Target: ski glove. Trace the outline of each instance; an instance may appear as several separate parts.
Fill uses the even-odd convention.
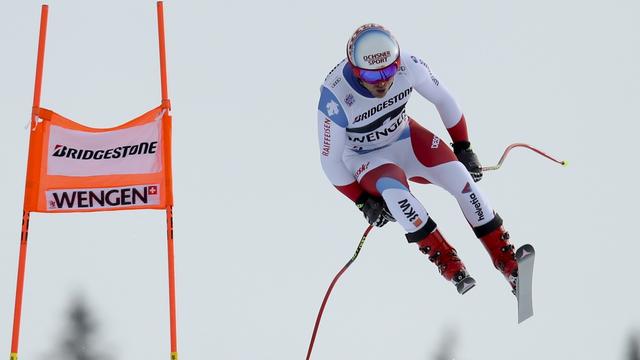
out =
[[[465,141],[461,141],[452,144],[455,154],[457,158],[465,167],[469,172],[475,183],[481,180],[483,176],[480,162],[477,156],[470,147],[470,143]]]
[[[390,221],[394,222],[396,221],[391,214],[386,204],[382,198],[370,196],[369,194],[363,193],[356,202],[356,205],[360,211],[362,211],[365,218],[369,224],[380,228]]]

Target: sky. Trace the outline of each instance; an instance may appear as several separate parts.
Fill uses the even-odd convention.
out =
[[[638,169],[635,143],[639,129],[635,109],[640,93],[640,26],[636,20],[640,3],[631,0],[506,2],[502,1],[306,2],[285,1],[224,3],[167,0],[165,6],[169,96],[172,102],[173,127],[178,349],[181,359],[299,359],[305,356],[317,311],[330,280],[352,255],[366,224],[359,211],[330,185],[320,168],[315,119],[320,85],[328,72],[343,58],[347,39],[361,23],[380,22],[393,32],[402,47],[422,57],[454,95],[465,114],[473,147],[484,164],[495,164],[508,143],[526,142],[571,163],[566,169],[525,150],[515,149],[500,170],[487,174],[479,185],[504,220],[515,244],[533,243],[537,252],[534,279],[534,317],[518,326],[516,301],[464,219],[454,199],[442,189],[419,184],[412,187],[479,284],[461,297],[416,248],[407,244],[398,223],[372,230],[358,259],[340,279],[326,308],[312,359],[431,359],[447,341],[455,341],[455,360],[535,358],[623,359],[629,333],[640,328],[640,291],[635,285],[636,259],[640,249],[636,226]],[[19,358],[42,359],[58,341],[69,304],[79,292],[85,295],[100,324],[101,346],[119,359],[168,358],[170,350],[164,212],[149,210],[83,214],[33,214],[30,229]],[[113,127],[160,104],[159,72],[155,1],[51,1],[41,105],[91,127]],[[0,14],[0,105],[2,110],[0,195],[0,352],[9,353],[28,139],[25,127],[30,115],[41,2],[6,1]],[[446,140],[447,136],[433,105],[415,94],[408,106],[408,114]]]

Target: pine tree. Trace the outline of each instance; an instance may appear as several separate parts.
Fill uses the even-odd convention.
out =
[[[85,299],[79,296],[73,300],[67,317],[68,321],[59,349],[53,352],[54,355],[49,358],[64,360],[111,360],[112,357],[100,351],[96,350],[95,337],[98,328],[96,321],[93,317]]]

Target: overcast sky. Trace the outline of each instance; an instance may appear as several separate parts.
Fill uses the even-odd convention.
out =
[[[505,2],[501,1],[324,1],[216,2],[168,0],[165,4],[169,89],[174,119],[174,185],[179,358],[184,359],[303,359],[320,303],[330,280],[352,255],[366,225],[359,211],[330,185],[322,172],[317,148],[316,111],[320,83],[344,55],[345,43],[355,28],[366,22],[381,22],[395,34],[401,46],[422,57],[454,94],[466,116],[472,143],[483,164],[495,164],[507,144],[524,141],[571,162],[566,169],[524,150],[514,150],[501,170],[486,175],[480,185],[503,218],[515,244],[533,243],[537,251],[534,291],[535,317],[517,326],[516,301],[468,226],[452,196],[435,186],[412,187],[479,283],[476,289],[461,297],[416,248],[407,244],[399,224],[372,231],[359,258],[339,281],[328,304],[314,349],[314,359],[431,359],[452,332],[456,339],[455,359],[569,359],[622,359],[629,332],[640,327],[640,292],[636,285],[638,244],[637,225],[637,107],[640,90],[639,2],[630,0]],[[68,305],[78,291],[84,293],[101,324],[102,345],[120,359],[161,359],[170,356],[164,212],[158,211],[129,211],[87,214],[33,214],[31,224],[19,358],[40,360],[58,340]],[[88,126],[111,128],[160,104],[160,92],[155,1],[83,1],[51,0],[41,105]],[[9,351],[29,131],[24,129],[31,110],[40,8],[38,1],[5,1],[0,12],[0,104],[3,111],[0,150],[2,164],[0,218],[0,351]],[[411,116],[446,139],[446,132],[433,106],[416,93],[407,108]]]

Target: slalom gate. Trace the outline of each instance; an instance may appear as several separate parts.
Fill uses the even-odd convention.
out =
[[[30,128],[29,148],[22,221],[10,360],[17,360],[24,284],[28,233],[31,212],[54,213],[109,211],[137,209],[154,209],[166,211],[169,285],[170,337],[171,360],[178,360],[177,345],[174,259],[173,216],[173,194],[171,156],[171,109],[167,87],[163,2],[158,1],[157,10],[162,101],[159,106],[132,120],[112,128],[99,129],[87,127],[64,117],[51,110],[40,107],[40,99],[48,13],[48,5],[42,5],[34,92]]]

